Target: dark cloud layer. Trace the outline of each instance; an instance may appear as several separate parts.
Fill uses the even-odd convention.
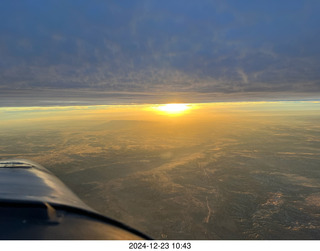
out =
[[[69,88],[101,89],[105,91],[142,91],[153,92],[157,91],[176,92],[220,92],[227,93],[260,92],[320,92],[320,86],[320,2],[316,1],[205,1],[178,1],[133,1],[129,0],[119,1],[47,1],[32,0],[28,1],[2,1],[0,11],[0,89]]]

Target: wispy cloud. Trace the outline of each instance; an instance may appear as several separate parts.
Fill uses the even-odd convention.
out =
[[[319,48],[320,38],[318,29],[320,4],[313,1],[294,1],[286,2],[270,1],[261,4],[232,1],[203,1],[199,2],[183,1],[145,1],[110,1],[106,3],[99,1],[82,2],[74,1],[63,2],[57,1],[35,2],[4,3],[0,11],[0,52],[1,56],[0,81],[0,90],[29,88],[86,89],[111,91],[152,92],[160,91],[175,92],[249,93],[254,92],[320,92],[320,59]]]

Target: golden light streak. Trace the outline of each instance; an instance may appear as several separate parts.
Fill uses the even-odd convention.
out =
[[[185,104],[171,103],[173,104],[168,104],[160,105],[152,107],[152,110],[156,111],[162,114],[174,116],[182,115],[189,111],[193,107],[189,104]]]

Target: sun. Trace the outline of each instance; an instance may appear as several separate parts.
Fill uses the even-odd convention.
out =
[[[191,107],[189,104],[185,104],[173,103],[171,104],[169,104],[159,105],[155,107],[153,107],[153,109],[159,112],[164,114],[169,115],[175,116],[184,114],[185,113],[192,108]]]

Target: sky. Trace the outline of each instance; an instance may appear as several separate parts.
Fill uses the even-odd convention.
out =
[[[24,0],[18,1],[2,0],[0,11],[0,96],[4,98],[19,97],[26,93],[31,101],[39,96],[39,91],[46,90],[46,96],[53,98],[67,92],[81,92],[80,98],[97,97],[97,93],[130,93],[149,96],[157,93],[188,94],[207,95],[205,100],[223,95],[236,99],[242,97],[283,97],[297,99],[305,97],[319,98],[320,88],[320,2],[315,0],[252,1],[186,0],[136,0],[109,1],[91,0]]]

